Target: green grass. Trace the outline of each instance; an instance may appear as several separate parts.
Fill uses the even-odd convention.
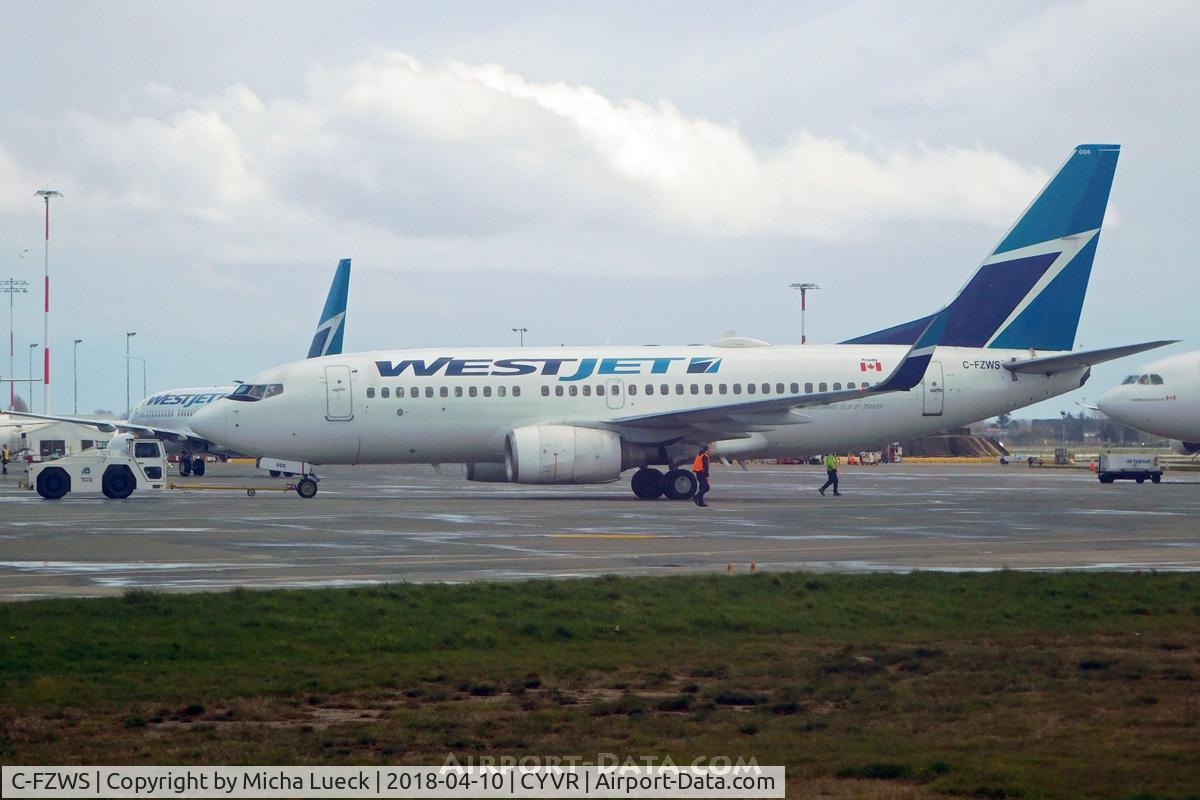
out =
[[[795,573],[732,577],[616,578],[454,586],[404,584],[361,589],[180,595],[131,592],[121,598],[0,604],[0,761],[143,763],[441,763],[448,754],[655,754],[689,762],[701,755],[755,756],[761,764],[786,764],[793,787],[839,794],[974,794],[980,796],[1194,796],[1200,783],[1200,576],[1125,574],[998,574],[822,575]]]

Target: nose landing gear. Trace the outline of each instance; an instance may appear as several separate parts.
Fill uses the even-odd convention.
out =
[[[316,495],[318,490],[318,485],[316,480],[310,476],[306,476],[296,483],[296,491],[299,496],[306,499],[310,499]]]

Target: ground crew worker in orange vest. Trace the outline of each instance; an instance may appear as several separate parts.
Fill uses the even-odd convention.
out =
[[[697,506],[708,507],[704,501],[704,496],[710,489],[710,484],[708,479],[710,466],[709,445],[704,445],[698,453],[693,462],[692,469],[698,481],[698,487],[693,499]]]
[[[838,474],[838,459],[836,454],[826,454],[824,461],[827,471],[827,482],[819,489],[819,493],[823,496],[827,487],[832,486],[833,490],[833,495],[840,496],[838,488],[839,481]]]

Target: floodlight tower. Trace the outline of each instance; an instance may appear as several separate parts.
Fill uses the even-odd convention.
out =
[[[49,335],[50,295],[50,282],[48,264],[48,252],[50,236],[50,199],[54,197],[63,197],[62,193],[52,189],[45,189],[36,191],[34,195],[43,198],[45,209],[44,285],[44,333],[43,337],[44,369],[43,384],[44,388],[43,409],[44,414],[50,414],[50,353],[51,349]]]
[[[125,362],[126,368],[126,390],[127,398],[126,419],[128,419],[131,412],[130,381],[130,339],[136,335],[136,332],[126,332]]]
[[[13,295],[17,293],[28,293],[28,281],[11,278],[0,281],[0,293],[7,293],[10,298],[10,354],[8,375],[10,384],[10,411],[15,408],[14,334],[14,320]]]
[[[80,338],[73,339],[73,392],[74,402],[73,413],[77,415],[78,411],[77,373],[77,353],[78,345],[84,341]]]
[[[523,347],[524,341],[524,336],[528,329],[527,327],[515,327],[510,330],[519,334],[520,347]]]
[[[801,344],[806,344],[805,318],[806,316],[806,296],[808,291],[821,289],[816,283],[800,282],[790,284],[790,288],[797,289],[801,292],[801,327],[802,331]]]

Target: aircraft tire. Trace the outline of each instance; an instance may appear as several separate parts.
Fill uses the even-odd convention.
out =
[[[191,473],[191,460],[181,457],[178,462],[178,469],[180,477],[188,477]]]
[[[60,467],[52,467],[44,470],[39,474],[36,483],[36,491],[43,499],[54,500],[60,499],[70,491],[71,483],[69,474]]]
[[[191,468],[192,474],[197,477],[203,477],[206,471],[206,463],[202,458],[197,458],[192,460]]]
[[[101,486],[103,494],[110,499],[123,499],[129,497],[136,487],[136,479],[128,466],[122,465],[112,465],[107,468],[103,476]]]
[[[317,494],[318,487],[317,482],[307,477],[300,480],[296,485],[296,491],[302,498],[309,499],[313,497]]]
[[[664,492],[664,480],[663,475],[659,470],[652,468],[640,468],[632,475],[631,486],[634,493],[639,499],[650,500],[656,499],[662,496]]]
[[[669,500],[686,500],[693,497],[697,488],[697,480],[691,471],[684,469],[672,469],[666,473],[663,479],[663,492]]]

